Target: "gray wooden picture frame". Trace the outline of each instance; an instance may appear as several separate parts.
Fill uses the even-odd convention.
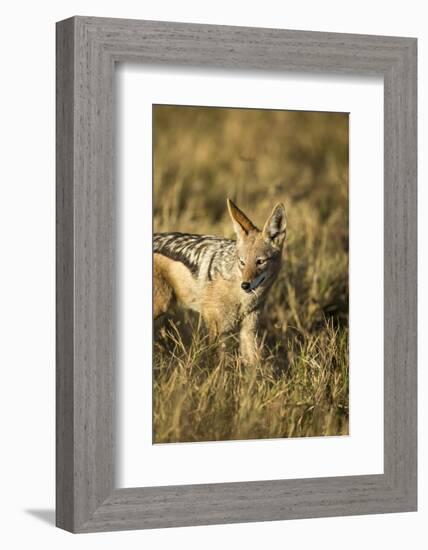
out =
[[[415,38],[358,35],[82,17],[74,17],[57,23],[57,229],[56,514],[57,526],[73,532],[87,532],[347,515],[413,511],[417,508],[417,384],[416,362],[417,184],[417,43]],[[115,452],[114,407],[115,385],[115,216],[114,147],[114,71],[116,62],[270,71],[329,72],[357,75],[381,75],[384,80],[384,446],[384,473],[378,475],[118,489],[114,485]]]

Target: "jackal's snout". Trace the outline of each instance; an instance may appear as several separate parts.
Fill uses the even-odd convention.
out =
[[[244,281],[241,283],[241,287],[244,291],[248,293],[256,289],[263,284],[267,277],[267,273],[266,272],[262,272],[250,280],[248,281]]]

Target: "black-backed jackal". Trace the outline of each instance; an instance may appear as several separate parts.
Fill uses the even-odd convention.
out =
[[[154,315],[155,319],[168,311],[173,304],[177,303],[183,307],[193,309],[201,315],[211,335],[222,335],[238,329],[240,333],[240,347],[242,359],[248,363],[253,363],[258,356],[259,349],[257,341],[258,320],[268,291],[280,270],[282,257],[282,250],[286,232],[286,218],[284,206],[280,203],[276,205],[261,231],[248,218],[229,198],[227,204],[237,238],[236,241],[214,236],[179,233],[154,233]]]

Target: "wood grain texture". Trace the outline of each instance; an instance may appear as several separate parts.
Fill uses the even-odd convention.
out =
[[[73,433],[74,411],[74,351],[73,347],[74,321],[73,307],[74,285],[73,275],[74,257],[73,229],[74,223],[74,187],[73,182],[74,136],[74,23],[59,24],[56,39],[56,59],[57,63],[56,82],[57,105],[56,112],[56,287],[56,464],[56,521],[58,526],[69,530],[73,530],[74,520],[74,440]]]
[[[416,39],[404,38],[127,20],[77,17],[57,23],[57,525],[72,532],[84,532],[359,514],[411,511],[416,509],[417,490],[416,403]],[[358,75],[376,74],[384,77],[385,101],[385,239],[385,312],[384,475],[359,476],[167,487],[114,489],[115,432],[114,407],[115,325],[115,206],[113,110],[115,61],[254,71],[331,72]]]

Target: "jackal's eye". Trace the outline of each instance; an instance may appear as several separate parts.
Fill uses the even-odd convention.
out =
[[[245,261],[241,258],[239,258],[239,262],[240,266],[245,266]]]
[[[265,264],[267,262],[267,258],[260,258],[256,260],[256,264],[260,266]]]

